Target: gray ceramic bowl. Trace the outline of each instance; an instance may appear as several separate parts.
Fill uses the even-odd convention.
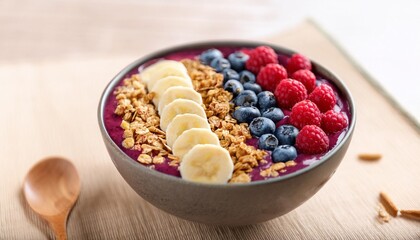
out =
[[[349,130],[342,141],[319,161],[312,165],[284,176],[267,180],[241,184],[235,184],[215,185],[190,182],[152,170],[136,162],[123,152],[111,139],[105,128],[103,115],[106,101],[109,95],[113,93],[113,88],[129,73],[134,71],[140,65],[149,60],[162,57],[174,52],[185,50],[192,50],[215,47],[255,47],[261,45],[269,45],[278,52],[288,55],[293,55],[293,51],[281,47],[259,42],[204,42],[176,47],[157,52],[142,58],[125,67],[119,74],[115,76],[105,89],[99,103],[98,116],[99,124],[103,139],[110,156],[119,172],[130,186],[144,199],[156,207],[166,212],[187,220],[209,224],[220,225],[247,225],[266,221],[284,215],[299,206],[311,197],[329,180],[336,170],[348,148],[355,125],[355,112],[353,99],[344,83],[335,75],[317,63],[312,61],[314,70],[333,82],[342,94],[348,100],[351,116]]]

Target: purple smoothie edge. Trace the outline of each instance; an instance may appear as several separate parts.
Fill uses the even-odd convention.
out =
[[[333,89],[336,94],[337,102],[333,110],[339,111],[344,113],[349,123],[347,127],[341,131],[333,134],[328,134],[329,142],[329,148],[327,152],[322,154],[310,155],[299,153],[295,160],[296,166],[285,167],[286,171],[280,171],[278,176],[283,176],[292,173],[309,166],[321,160],[321,158],[337,145],[347,134],[350,124],[351,118],[350,109],[348,101],[338,89],[329,81],[315,70],[314,73],[317,79],[316,84],[328,84]],[[122,146],[123,136],[123,130],[120,126],[122,118],[114,113],[117,103],[115,96],[111,93],[106,100],[104,111],[104,124],[109,135],[116,145],[134,161],[141,165],[141,163],[136,160],[141,151],[126,149]],[[163,59],[171,60],[194,59],[206,48],[196,48],[198,49],[175,52],[167,55]],[[168,164],[169,160],[166,158],[164,162],[160,164],[148,165],[143,165],[157,171],[177,177],[181,177],[178,168]],[[267,164],[261,164],[249,173],[252,181],[258,181],[274,177],[264,177],[260,175],[261,171],[268,168],[273,164],[270,150],[266,156]],[[138,68],[143,69],[148,66],[163,58],[153,59],[135,68],[131,71],[120,81],[116,87],[121,86],[124,79],[139,72]],[[242,49],[241,47],[218,47],[219,50],[226,56],[235,51]],[[285,115],[284,119],[277,123],[277,126],[289,123],[289,119],[290,111],[282,109]],[[279,63],[285,65],[289,56],[276,52],[279,56]],[[254,138],[247,141],[247,144],[255,147],[258,139]]]

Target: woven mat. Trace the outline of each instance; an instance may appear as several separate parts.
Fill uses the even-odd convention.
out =
[[[35,215],[26,205],[21,192],[22,181],[29,168],[38,160],[49,155],[62,155],[72,160],[80,172],[82,183],[82,190],[79,200],[69,218],[68,227],[69,239],[420,239],[420,222],[399,218],[392,219],[389,223],[381,224],[376,220],[379,191],[386,191],[400,208],[411,209],[420,209],[419,173],[420,137],[414,126],[384,98],[319,29],[308,21],[295,28],[264,40],[291,48],[303,53],[336,72],[346,82],[356,101],[358,117],[356,130],[348,153],[332,179],[312,198],[297,209],[277,219],[258,225],[232,228],[208,226],[182,220],[158,210],[142,199],[126,184],[113,165],[102,142],[96,119],[96,108],[101,91],[110,79],[123,67],[141,55],[112,59],[87,59],[82,61],[4,65],[0,67],[2,114],[0,120],[1,127],[0,152],[1,159],[0,168],[0,239],[38,239],[53,238],[52,233],[45,222]],[[378,162],[363,162],[357,159],[357,155],[362,152],[382,153],[384,157]]]

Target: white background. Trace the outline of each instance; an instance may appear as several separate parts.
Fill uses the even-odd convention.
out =
[[[318,1],[301,0],[297,1],[277,2],[280,14],[276,16],[275,22],[283,28],[287,28],[307,17],[311,18],[324,28],[353,59],[376,81],[381,85],[385,91],[419,123],[420,119],[420,1],[413,0],[383,1],[378,0],[366,1],[359,0],[353,1],[330,1],[324,0]]]

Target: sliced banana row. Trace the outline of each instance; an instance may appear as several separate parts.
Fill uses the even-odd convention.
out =
[[[184,65],[180,62],[169,60],[162,60],[143,69],[139,68],[140,73],[140,77],[146,84],[150,92],[155,94],[152,100],[157,108],[160,115],[160,128],[166,132],[167,143],[172,149],[173,154],[181,159],[180,170],[182,178],[192,181],[210,183],[225,183],[232,177],[233,167],[233,163],[227,150],[221,147],[217,135],[211,131],[205,112],[202,106],[202,99],[200,94],[193,89],[192,82]]]

